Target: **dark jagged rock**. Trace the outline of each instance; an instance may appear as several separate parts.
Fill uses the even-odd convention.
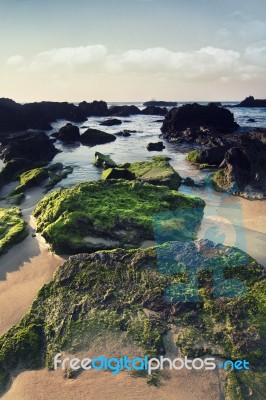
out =
[[[167,107],[173,107],[177,106],[177,102],[158,101],[152,100],[153,101],[148,101],[143,103],[144,106],[150,106]]]
[[[67,123],[66,125],[61,128],[60,129],[56,137],[60,140],[66,142],[78,141],[80,138],[80,134],[79,129],[78,127],[71,124],[72,123]]]
[[[46,161],[50,161],[60,150],[56,149],[53,143],[44,132],[33,132],[31,133],[27,133],[15,138],[10,139],[4,144],[0,148],[0,157],[6,162],[10,161],[14,159],[26,159],[32,162]]]
[[[118,119],[110,119],[106,120],[100,123],[100,125],[106,126],[110,126],[121,125],[122,123],[122,121]]]
[[[102,101],[93,101],[92,103],[88,103],[85,101],[82,102],[78,104],[80,105],[78,107],[82,114],[83,114],[87,117],[94,116],[107,116],[108,114],[108,107],[106,102]]]
[[[243,101],[233,107],[266,107],[266,99],[254,99],[253,95],[248,97],[246,97]]]
[[[165,147],[163,143],[164,142],[158,142],[156,143],[149,143],[147,146],[147,150],[150,151],[162,151]]]
[[[134,131],[130,130],[124,130],[122,131],[118,132],[114,135],[119,136],[127,137],[131,136],[131,133],[137,132],[133,130]]]
[[[170,110],[166,116],[163,124],[161,130],[165,138],[170,139],[181,138],[185,140],[194,141],[201,136],[205,137],[212,135],[231,133],[238,128],[238,124],[234,120],[234,116],[229,110],[213,105],[203,106],[196,103],[194,104],[187,104],[181,107]]]
[[[137,107],[133,105],[127,106],[129,105],[125,105],[123,106],[111,106],[109,109],[109,115],[127,117],[127,116],[140,114],[141,112],[138,107]]]
[[[189,177],[185,177],[187,178],[183,179],[182,184],[188,186],[193,186],[195,185],[195,181],[191,178]]]
[[[99,144],[102,144],[109,143],[116,140],[116,138],[114,135],[95,129],[88,129],[80,136],[80,140],[82,144],[92,146]]]
[[[216,186],[224,190],[229,190],[236,194],[249,198],[266,198],[266,144],[257,139],[253,139],[248,135],[243,135],[240,140],[237,146],[230,148],[226,153],[223,161],[220,166],[222,169],[218,171],[214,174],[214,182]]]
[[[30,129],[43,130],[47,130],[51,129],[51,122],[55,121],[58,119],[65,119],[74,122],[81,122],[86,121],[86,117],[76,105],[65,102],[50,102],[30,103],[22,105],[14,102],[8,99],[0,99],[0,133],[5,134],[11,132],[16,132]]]
[[[152,115],[165,116],[167,113],[168,112],[166,108],[164,108],[153,106],[147,106],[143,111],[142,109],[141,114],[146,115]]]

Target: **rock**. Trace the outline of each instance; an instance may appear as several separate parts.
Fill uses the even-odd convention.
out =
[[[107,180],[114,179],[114,180],[121,179],[128,180],[130,181],[135,179],[135,175],[127,169],[121,168],[109,168],[102,172],[102,178],[103,180]]]
[[[106,120],[100,123],[100,125],[108,126],[121,125],[122,123],[122,121],[117,119],[109,119],[107,120]]]
[[[150,151],[161,151],[166,147],[163,144],[163,142],[158,142],[156,143],[149,143],[147,146],[147,150]]]
[[[233,114],[227,109],[213,105],[203,106],[196,103],[192,104],[187,104],[181,107],[170,110],[166,116],[161,129],[164,138],[170,139],[177,138],[181,138],[188,141],[195,141],[200,136],[207,137],[211,135],[217,136],[217,134],[221,134],[231,133],[238,128],[238,124],[234,120]]]
[[[187,178],[183,179],[182,184],[186,185],[187,186],[193,186],[195,185],[195,181],[191,178],[189,177],[185,177]]]
[[[162,108],[154,106],[149,106],[140,112],[142,113],[140,114],[147,115],[155,115],[162,116],[166,115],[168,111],[167,110],[166,108]]]
[[[182,179],[176,171],[172,167],[169,162],[167,157],[154,156],[152,161],[136,162],[131,164],[128,170],[132,172],[138,180],[152,184],[162,186],[160,185],[167,186],[171,189],[177,190],[181,184]]]
[[[184,211],[184,217],[180,216],[182,223],[176,227],[180,237],[193,237],[197,225],[202,217],[205,203],[199,198],[184,195],[165,186],[157,186],[146,183],[124,180],[103,180],[87,183],[83,183],[67,189],[53,192],[42,199],[34,211],[34,215],[37,219],[37,229],[51,245],[54,251],[61,254],[72,254],[82,252],[91,252],[101,249],[110,249],[119,247],[132,248],[140,245],[145,240],[153,240],[153,222],[154,214],[166,211],[176,210],[188,206],[190,217]],[[103,172],[108,175],[109,168]],[[116,173],[117,169],[111,169]],[[49,208],[50,212],[46,213]]]
[[[250,123],[255,123],[256,122],[255,119],[251,118],[250,118],[246,121]]]
[[[109,167],[116,168],[117,166],[117,164],[111,159],[109,155],[105,155],[99,152],[95,152],[94,163],[93,163],[96,167],[111,168]]]
[[[2,145],[0,148],[0,157],[6,162],[10,161],[13,159],[26,159],[32,162],[48,161],[52,160],[55,155],[60,151],[54,147],[53,143],[44,132],[30,132],[22,135],[8,140],[6,144]]]
[[[111,106],[109,110],[109,115],[115,116],[126,117],[133,115],[137,115],[141,113],[141,112],[138,107],[137,107],[133,105],[129,106],[126,105],[122,106]]]
[[[66,125],[61,128],[60,129],[58,133],[57,138],[62,141],[67,142],[78,141],[80,138],[80,134],[79,129],[78,127],[71,124],[72,123],[67,123]]]
[[[20,208],[12,207],[14,208],[4,209],[0,208],[0,255],[6,253],[13,245],[18,243],[25,239],[28,234],[28,232],[25,221],[22,219],[21,212]]]
[[[209,149],[203,150],[193,150],[189,152],[186,158],[189,162],[190,161],[194,163],[201,164],[215,165],[219,166],[223,160],[226,152],[229,148],[225,146],[218,146]]]
[[[245,253],[235,248],[215,244],[207,240],[176,240],[156,248],[104,251],[76,255],[69,258],[55,273],[51,281],[42,287],[29,310],[19,323],[2,336],[0,340],[0,390],[2,394],[11,382],[12,377],[20,371],[41,369],[46,366],[52,369],[55,352],[64,344],[65,354],[73,354],[73,349],[84,349],[84,354],[88,354],[88,347],[93,343],[102,341],[102,329],[95,329],[95,326],[108,327],[108,334],[119,343],[127,343],[129,354],[135,354],[136,344],[140,349],[138,354],[150,354],[158,357],[169,344],[174,332],[174,345],[178,348],[180,357],[203,357],[208,354],[230,360],[252,360],[252,368],[248,373],[248,385],[252,385],[256,391],[258,382],[262,385],[265,377],[263,355],[265,339],[264,321],[266,284],[264,268]],[[246,398],[242,393],[248,393],[244,376],[244,387],[239,386],[238,380],[233,380],[234,390],[237,399]],[[227,387],[222,387],[224,393]],[[165,379],[164,386],[168,384]]]
[[[94,101],[91,103],[87,103],[86,101],[82,101],[84,102],[79,103],[78,107],[81,113],[85,115],[86,117],[95,116],[107,116],[108,114],[108,110],[107,103],[103,101]]]
[[[116,140],[116,138],[114,135],[95,129],[88,129],[80,136],[80,140],[82,144],[92,146],[96,145],[101,144],[109,143]]]
[[[124,130],[122,131],[118,132],[114,135],[119,136],[127,137],[131,136],[131,133],[137,132],[133,130],[134,131],[130,130]]]
[[[158,101],[152,100],[153,101],[148,101],[143,103],[144,106],[149,106],[147,107],[151,106],[166,107],[175,107],[177,106],[177,102]]]
[[[229,190],[234,193],[249,198],[266,198],[266,144],[257,139],[250,138],[249,135],[243,135],[240,140],[239,144],[229,149],[226,153],[223,161],[220,166],[223,169],[216,172],[213,178],[216,187],[225,190]]]
[[[27,189],[40,185],[44,180],[48,179],[49,175],[47,170],[43,168],[36,168],[30,170],[23,173],[19,176],[19,186],[12,192],[11,196],[17,194],[22,193]]]
[[[61,103],[57,102],[51,102],[29,103],[22,105],[14,102],[8,99],[0,99],[0,133],[5,134],[12,132],[17,132],[29,129],[40,130],[48,130],[52,129],[51,122],[55,121],[58,119],[64,119],[75,122],[82,122],[87,120],[86,116],[82,113],[78,107],[73,104],[65,102]]]
[[[245,100],[244,100],[237,105],[233,106],[236,107],[266,107],[266,99],[254,99],[253,95],[252,96],[246,97]]]

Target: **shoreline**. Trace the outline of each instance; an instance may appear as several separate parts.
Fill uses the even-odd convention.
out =
[[[15,246],[7,253],[1,256],[0,281],[0,303],[1,307],[0,322],[0,336],[7,331],[14,325],[17,324],[29,309],[38,292],[44,284],[49,282],[57,268],[62,265],[65,260],[61,257],[50,252],[48,244],[45,241],[38,233],[35,238],[31,236],[34,234],[34,219],[28,215],[25,219],[28,223],[29,230],[29,234],[25,240]]]

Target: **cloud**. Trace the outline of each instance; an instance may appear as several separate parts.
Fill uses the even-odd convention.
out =
[[[6,62],[8,66],[12,66],[16,67],[21,65],[23,63],[24,59],[24,57],[20,55],[13,55],[15,56],[11,56]]]
[[[17,65],[20,70],[36,73],[41,72],[61,73],[68,72],[86,75],[98,74],[113,75],[124,74],[139,75],[161,79],[190,80],[207,80],[211,81],[218,80],[225,82],[234,79],[253,79],[265,75],[266,55],[266,41],[261,41],[247,47],[242,53],[231,49],[225,49],[209,46],[193,51],[175,51],[162,47],[156,47],[144,49],[134,49],[111,54],[103,44],[52,49],[35,55],[28,62],[24,61],[22,56],[13,56],[7,62],[11,65]]]
[[[87,46],[71,47],[52,49],[48,51],[42,52],[34,56],[29,66],[32,71],[40,71],[45,70],[52,67],[60,66],[64,66],[69,68],[73,68],[76,66],[83,66],[94,65],[104,60],[107,54],[107,50],[105,46],[101,45],[89,45]]]

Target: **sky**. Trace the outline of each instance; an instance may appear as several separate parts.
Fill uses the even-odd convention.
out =
[[[259,98],[266,98],[266,0],[77,0],[0,0],[0,97],[8,97],[20,102],[48,100],[59,101],[90,101],[94,100],[119,101],[175,100],[180,101],[239,101],[250,95]]]

